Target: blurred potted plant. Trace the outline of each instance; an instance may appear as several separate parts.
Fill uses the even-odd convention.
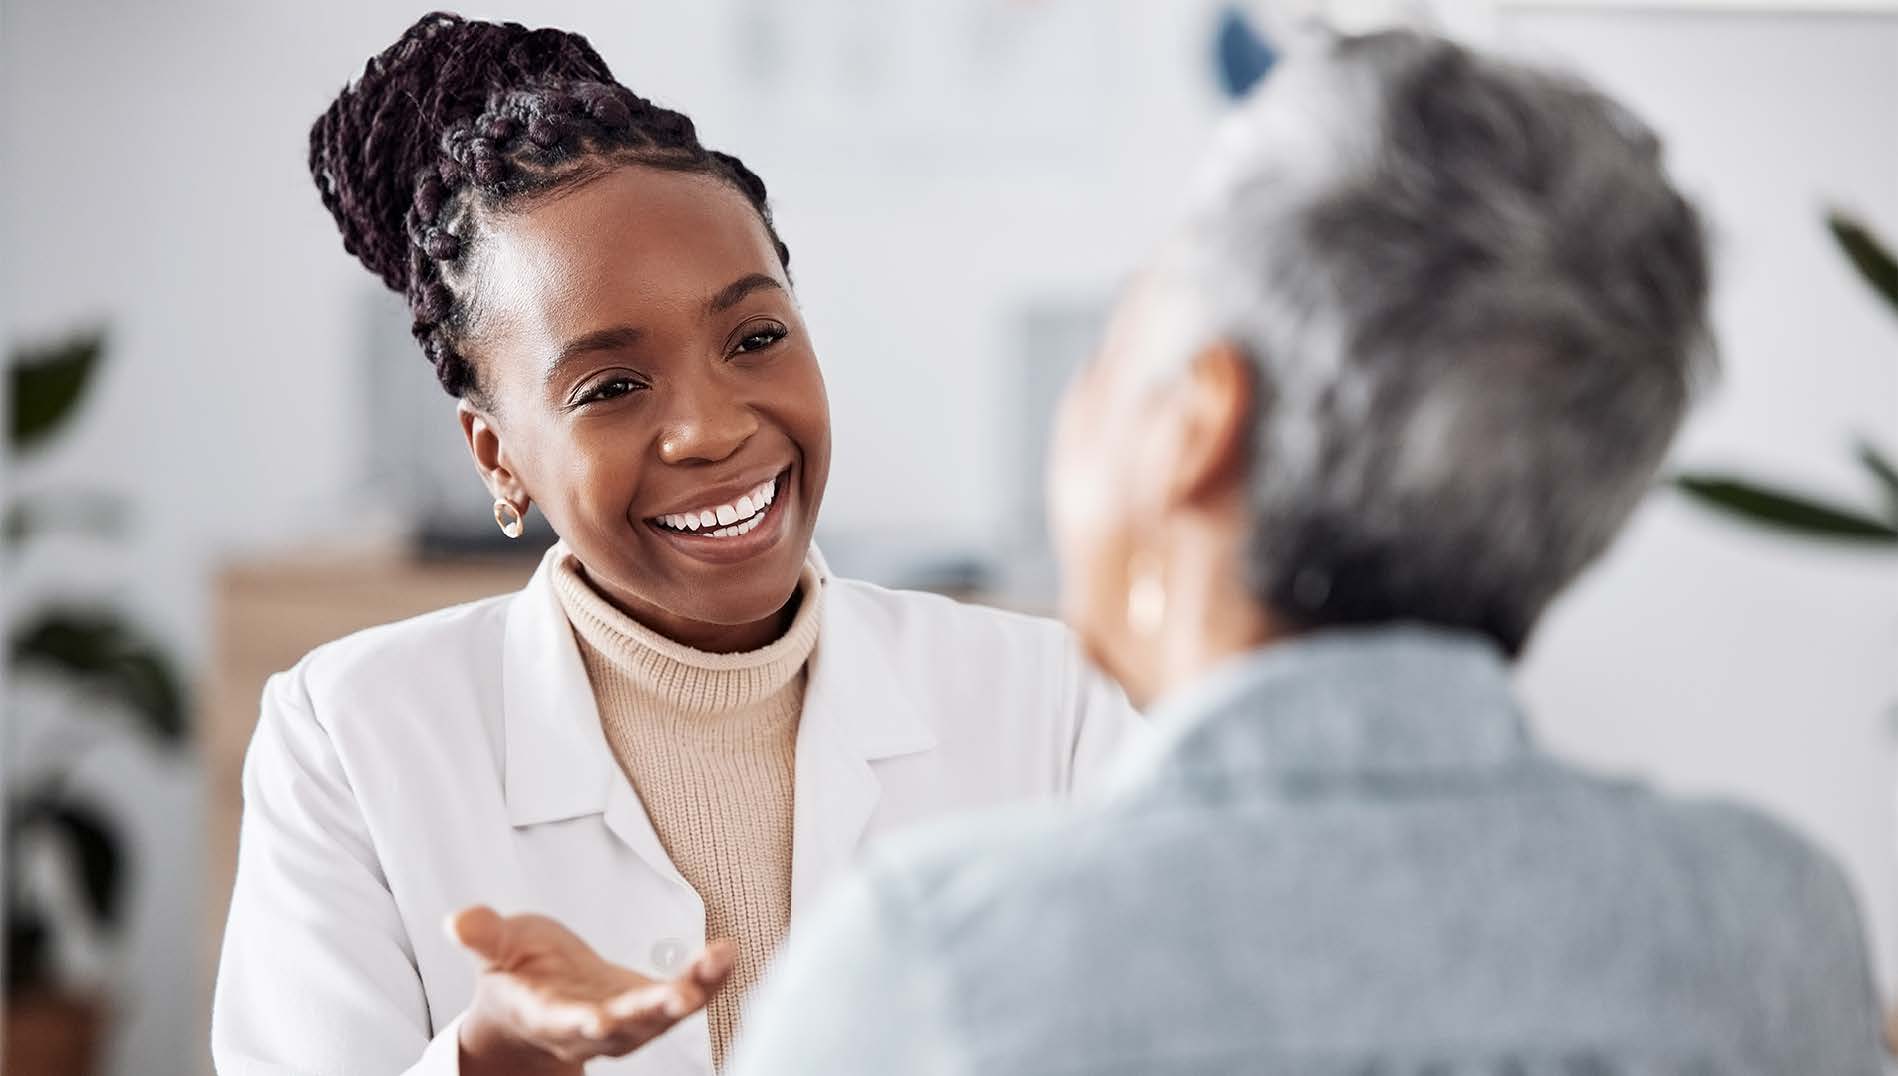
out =
[[[1674,479],[1677,487],[1702,504],[1750,524],[1810,538],[1898,548],[1898,468],[1887,453],[1863,437],[1856,448],[1859,462],[1880,489],[1882,503],[1870,509],[1841,505],[1817,496],[1728,474],[1694,472]],[[1837,243],[1875,293],[1898,313],[1898,261],[1867,229],[1847,215],[1836,211],[1829,213],[1826,221]]]
[[[1682,475],[1674,480],[1677,487],[1702,504],[1750,524],[1808,538],[1888,548],[1898,547],[1898,471],[1889,455],[1863,437],[1857,445],[1857,460],[1879,488],[1882,503],[1871,510],[1837,504],[1824,498],[1731,475],[1706,473]],[[1894,312],[1898,312],[1898,259],[1860,223],[1835,209],[1826,216],[1831,235],[1869,286]],[[1884,1030],[1888,1052],[1898,1056],[1898,1006],[1888,1011]]]
[[[166,655],[107,607],[49,604],[11,623],[9,682],[17,688],[22,675],[57,682],[71,691],[76,715],[31,761],[11,767],[4,802],[5,953],[5,1071],[13,1076],[81,1076],[94,1070],[105,1025],[106,1002],[98,990],[75,986],[58,959],[76,932],[95,942],[116,937],[122,918],[126,849],[109,817],[72,789],[70,776],[112,718],[123,718],[167,749],[183,741],[185,708],[180,681]],[[93,330],[45,348],[20,349],[9,357],[10,401],[9,445],[17,461],[43,449],[76,415],[104,355],[104,334]],[[80,530],[111,534],[119,526],[117,502],[97,495],[14,501],[4,507],[4,544],[11,560],[24,545]]]

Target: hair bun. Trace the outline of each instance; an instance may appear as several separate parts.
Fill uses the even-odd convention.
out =
[[[583,36],[554,29],[529,29],[519,24],[470,21],[438,11],[422,17],[393,45],[368,61],[359,79],[345,88],[311,127],[309,166],[324,203],[336,221],[346,249],[395,291],[408,292],[411,262],[406,217],[423,171],[436,166],[444,133],[457,124],[475,119],[495,94],[550,80],[614,81],[608,66]]]

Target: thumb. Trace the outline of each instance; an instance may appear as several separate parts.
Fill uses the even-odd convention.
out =
[[[503,953],[506,922],[491,908],[484,905],[475,905],[461,910],[450,916],[445,925],[450,936],[461,945],[490,964],[500,963]]]

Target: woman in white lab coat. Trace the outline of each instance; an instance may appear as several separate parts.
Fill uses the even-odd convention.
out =
[[[743,996],[789,925],[874,835],[959,808],[1071,793],[1135,725],[1123,699],[1092,676],[1059,626],[833,577],[810,544],[831,451],[825,392],[759,180],[736,159],[702,147],[689,121],[621,88],[582,37],[429,15],[374,60],[311,130],[311,170],[352,254],[410,300],[418,342],[458,406],[461,426],[505,532],[537,505],[561,538],[524,591],[366,632],[324,647],[269,683],[247,765],[239,867],[214,1007],[214,1053],[221,1074],[574,1073],[595,1057],[594,1072],[708,1073],[721,1061]]]

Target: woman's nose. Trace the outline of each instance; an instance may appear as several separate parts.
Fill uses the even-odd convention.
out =
[[[659,452],[663,461],[670,464],[721,461],[735,454],[758,429],[758,420],[750,408],[730,400],[710,400],[700,397],[693,401],[681,401],[682,405],[662,432],[659,441]]]

